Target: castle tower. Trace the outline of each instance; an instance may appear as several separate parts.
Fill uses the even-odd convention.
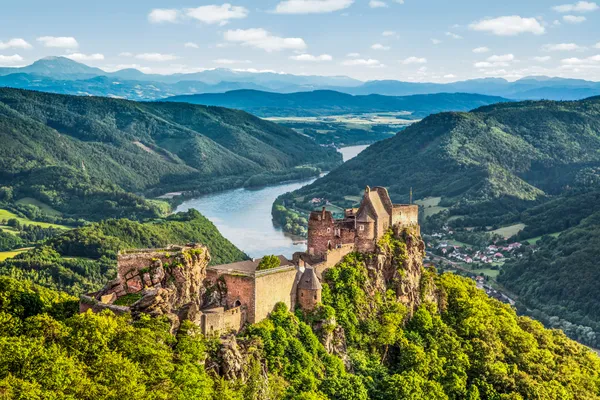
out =
[[[321,302],[322,286],[313,268],[311,267],[307,267],[301,277],[297,290],[298,303],[303,311],[310,311],[314,309],[317,304]]]
[[[315,211],[310,214],[308,223],[309,227],[308,231],[307,250],[308,254],[312,256],[322,257],[326,255],[328,250],[330,250],[334,245],[334,221],[331,211],[326,211],[325,207],[320,211]]]

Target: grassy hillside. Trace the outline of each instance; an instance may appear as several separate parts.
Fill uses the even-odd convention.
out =
[[[484,107],[468,113],[444,113],[431,116],[409,127],[393,138],[373,144],[358,156],[319,180],[295,193],[294,197],[304,196],[304,200],[320,196],[343,204],[345,196],[354,196],[360,193],[366,185],[388,186],[392,199],[398,202],[407,201],[409,192],[413,187],[414,198],[441,197],[440,207],[455,207],[449,211],[475,218],[480,214],[489,216],[495,212],[500,218],[505,218],[507,213],[515,212],[548,195],[560,193],[565,187],[576,182],[583,171],[600,164],[600,97],[574,102],[538,102],[506,103]]]
[[[138,248],[158,248],[173,244],[202,243],[209,248],[211,256],[211,264],[220,264],[248,259],[246,255],[220,234],[216,227],[196,210],[191,210],[185,213],[174,214],[167,218],[144,223],[123,219],[111,219],[72,230],[47,240],[44,244],[24,253],[12,254],[13,258],[0,263],[0,274],[31,280],[40,285],[76,294],[98,290],[115,274],[116,255],[119,250]]]
[[[115,99],[68,96],[0,88],[0,179],[0,186],[11,187],[13,200],[33,198],[68,216],[82,216],[95,219],[106,217],[152,217],[158,215],[156,208],[129,192],[159,194],[168,191],[202,188],[207,191],[218,189],[223,183],[240,186],[254,176],[264,176],[267,181],[271,174],[288,178],[301,166],[330,168],[341,163],[341,156],[332,149],[326,149],[294,131],[252,116],[242,111],[175,103],[139,103]]]
[[[224,93],[211,93],[176,96],[165,99],[167,101],[219,106],[244,110],[263,117],[286,116],[294,116],[301,117],[331,115],[353,113],[392,112],[405,111],[412,114],[405,116],[421,118],[430,114],[445,111],[467,111],[480,106],[503,102],[509,100],[499,97],[462,93],[441,93],[426,95],[418,95],[399,97],[376,95],[356,96],[329,90],[323,90],[285,94],[251,90],[237,90]]]

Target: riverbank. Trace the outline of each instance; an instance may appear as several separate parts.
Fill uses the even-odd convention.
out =
[[[274,225],[271,213],[273,204],[280,195],[296,190],[315,181],[317,177],[258,188],[237,188],[183,200],[176,208],[175,212],[186,211],[192,208],[196,209],[212,221],[221,233],[239,248],[252,257],[261,257],[267,254],[281,254],[290,258],[295,251],[304,251],[306,247],[305,240],[301,237],[284,232],[282,228]],[[347,148],[339,149],[345,161],[354,157],[368,146],[353,146]]]

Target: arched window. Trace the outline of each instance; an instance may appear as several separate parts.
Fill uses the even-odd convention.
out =
[[[241,305],[241,303],[239,299],[234,302],[234,307],[240,307]]]

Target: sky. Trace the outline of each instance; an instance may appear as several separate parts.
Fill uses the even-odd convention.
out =
[[[100,1],[64,0],[20,0],[3,2],[0,29],[0,66],[23,66],[45,56],[63,56],[110,71],[132,67],[148,73],[185,73],[217,68],[313,75],[343,75],[362,80],[387,79],[427,82],[446,82],[485,77],[497,77],[513,80],[532,75],[560,76],[600,81],[600,4],[590,1],[571,2],[543,0],[233,0],[224,3],[213,0],[104,0]]]

